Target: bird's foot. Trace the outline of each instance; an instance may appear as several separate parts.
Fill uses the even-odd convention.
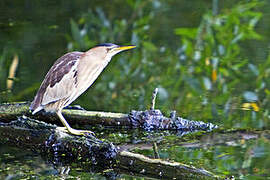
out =
[[[82,136],[88,136],[90,135],[95,136],[95,133],[89,130],[79,130],[71,128],[61,127],[57,127],[57,129],[65,132],[68,133],[75,135]]]

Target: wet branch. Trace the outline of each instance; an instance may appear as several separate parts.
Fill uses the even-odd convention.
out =
[[[96,125],[98,124],[106,126],[130,126],[130,122],[127,120],[129,115],[120,113],[101,112],[89,111],[73,109],[65,109],[62,111],[64,116],[67,117],[68,121],[70,125],[76,124],[81,125]],[[55,113],[46,113],[42,111],[34,115],[33,116],[29,109],[30,103],[28,102],[24,102],[20,103],[10,103],[0,104],[0,122],[4,122],[7,123],[15,119],[20,116],[26,116],[30,118],[37,119],[46,122],[51,123],[60,124],[59,117],[57,117]]]
[[[208,131],[218,127],[211,123],[205,123],[201,121],[194,121],[185,119],[180,117],[176,117],[176,112],[172,110],[171,116],[169,117],[164,116],[160,110],[156,109],[147,110],[143,111],[138,111],[132,110],[129,114],[106,112],[99,112],[82,110],[72,109],[64,109],[62,112],[65,117],[70,125],[76,124],[80,126],[89,125],[98,125],[114,127],[141,128],[147,130],[152,130],[156,129],[163,130],[178,130],[185,131],[204,130]],[[55,113],[45,113],[43,110],[35,115],[32,115],[29,109],[30,103],[8,103],[6,104],[0,104],[0,122],[7,123],[21,116],[26,116],[30,118],[37,119],[49,123],[53,123],[58,125],[62,125]],[[152,107],[154,109],[154,103]]]
[[[71,135],[63,131],[58,129],[57,126],[25,117],[21,117],[16,120],[12,121],[9,123],[4,123],[0,122],[0,143],[6,144],[17,147],[23,149],[29,149],[40,154],[51,162],[55,164],[62,164],[65,162],[86,163],[92,167],[102,167],[109,168],[115,163],[116,149],[112,143],[108,142],[104,142],[90,135],[86,137],[82,136],[77,136]]]
[[[18,147],[22,149],[29,149],[39,153],[55,165],[68,166],[75,163],[79,167],[84,168],[88,171],[98,171],[112,168],[123,173],[130,173],[150,177],[170,179],[176,178],[177,179],[206,179],[219,178],[206,170],[179,163],[166,161],[158,159],[151,159],[142,155],[124,151],[117,152],[117,148],[112,143],[100,141],[93,136],[84,137],[71,135],[58,129],[57,126],[25,117],[19,117],[18,119],[7,123],[0,122],[0,141],[3,143]]]
[[[123,151],[117,154],[117,160],[119,161],[118,166],[118,168],[123,169],[127,172],[130,172],[150,177],[166,179],[218,179],[219,177],[206,170],[202,169],[195,168],[195,167],[180,163],[176,162],[172,162],[166,161],[159,159],[152,159],[140,154],[132,153],[127,151]]]
[[[151,159],[142,155],[133,153],[123,150],[118,151],[113,144],[109,142],[103,142],[93,136],[84,137],[71,135],[59,129],[55,124],[61,124],[55,113],[46,113],[42,111],[33,116],[29,109],[30,103],[25,102],[21,103],[12,103],[0,104],[0,142],[24,149],[30,149],[39,153],[55,165],[62,165],[76,163],[89,171],[95,171],[114,168],[123,173],[131,173],[149,177],[171,179],[212,179],[218,177],[207,171],[183,164],[174,162],[170,162],[158,159]],[[114,127],[139,128],[146,130],[178,130],[182,132],[197,130],[211,130],[218,127],[210,123],[206,123],[199,121],[191,121],[180,117],[176,117],[176,112],[172,111],[170,117],[164,116],[161,111],[155,108],[155,102],[158,91],[157,87],[152,94],[152,102],[150,110],[140,111],[133,110],[128,114],[105,112],[100,112],[88,111],[77,109],[63,109],[63,114],[67,119],[70,125],[76,124],[80,126],[91,125],[98,125]],[[157,153],[155,157],[159,157]]]

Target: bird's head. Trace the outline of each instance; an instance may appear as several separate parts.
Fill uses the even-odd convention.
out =
[[[133,45],[121,46],[115,44],[109,43],[103,43],[105,44],[100,44],[89,50],[91,51],[91,52],[96,54],[96,55],[101,57],[107,60],[110,60],[113,56],[122,51],[132,49],[136,47],[136,46]]]

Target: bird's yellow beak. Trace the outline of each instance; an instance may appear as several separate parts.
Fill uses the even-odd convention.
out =
[[[133,45],[129,45],[127,46],[120,46],[116,48],[115,49],[115,50],[119,50],[124,51],[122,50],[127,50],[132,49],[137,47]]]

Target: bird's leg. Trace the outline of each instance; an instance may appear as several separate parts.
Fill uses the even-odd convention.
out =
[[[56,113],[65,127],[67,131],[71,134],[76,135],[86,135],[90,134],[94,135],[94,132],[87,130],[78,130],[74,129],[71,127],[70,126],[67,122],[63,116],[61,112],[61,110],[57,111]],[[58,128],[61,130],[63,130],[63,128]]]

